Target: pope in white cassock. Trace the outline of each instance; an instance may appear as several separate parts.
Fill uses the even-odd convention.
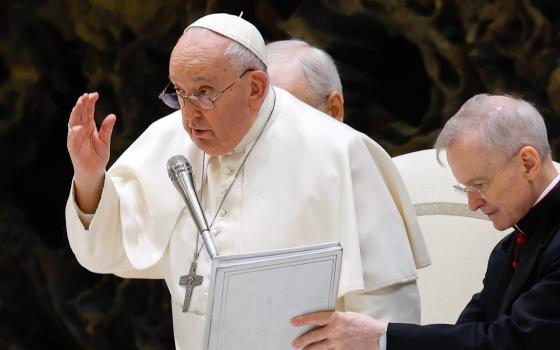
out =
[[[266,69],[265,43],[254,25],[238,17],[224,14],[213,14],[201,18],[187,28],[171,54],[169,69],[170,82],[160,96],[166,104],[179,110],[153,123],[107,171],[111,133],[116,119],[114,115],[107,116],[98,131],[93,118],[98,93],[83,94],[78,100],[70,115],[67,145],[74,169],[74,177],[66,209],[66,218],[69,242],[79,262],[90,271],[137,278],[164,278],[171,295],[176,348],[186,350],[202,348],[211,264],[189,212],[167,175],[166,161],[175,154],[185,155],[192,165],[199,197],[209,222],[216,246],[221,255],[277,249],[341,240],[344,250],[337,308],[401,322],[420,322],[419,296],[416,281],[416,268],[427,264],[429,259],[402,181],[387,154],[368,137],[308,106],[285,91],[269,85]],[[189,305],[185,305],[185,287],[180,278],[196,265],[196,275],[202,276],[202,284],[194,288]]]

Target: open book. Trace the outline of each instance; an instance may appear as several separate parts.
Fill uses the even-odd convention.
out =
[[[342,258],[342,248],[339,242],[331,243],[259,253],[255,253],[216,257],[213,261],[212,267],[209,299],[206,323],[205,342],[207,350],[243,350],[252,349],[285,350],[292,349],[291,342],[300,335],[311,329],[304,327],[293,327],[290,322],[291,318],[304,313],[334,309],[336,303]]]

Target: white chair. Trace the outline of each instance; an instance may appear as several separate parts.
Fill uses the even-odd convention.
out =
[[[456,182],[446,161],[445,151],[440,156],[445,167],[437,162],[434,148],[398,156],[393,159],[401,174],[415,208],[425,241],[432,259],[432,265],[418,271],[422,315],[421,324],[440,323],[454,323],[462,310],[474,293],[480,291],[489,255],[492,249],[510,230],[501,232],[496,230],[486,216],[479,211],[473,212],[468,209],[466,196],[452,189]],[[560,165],[555,164],[560,170]]]

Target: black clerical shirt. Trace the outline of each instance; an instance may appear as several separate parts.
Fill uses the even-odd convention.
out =
[[[497,349],[519,350],[524,349],[558,349],[558,336],[560,332],[560,184],[558,184],[543,198],[516,224],[525,234],[525,239],[517,254],[518,263],[517,268],[513,268],[515,245],[515,232],[510,234],[497,244],[490,256],[482,290],[474,296],[464,309],[455,325],[432,325],[422,326],[406,324],[390,323],[387,332],[387,350],[424,349],[428,350]]]

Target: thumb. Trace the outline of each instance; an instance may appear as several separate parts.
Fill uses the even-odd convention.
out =
[[[331,318],[333,314],[333,311],[323,311],[317,312],[298,316],[291,319],[292,326],[302,326],[306,325],[323,326],[328,324],[331,322]]]
[[[116,122],[116,116],[113,114],[109,114],[103,121],[101,126],[99,130],[99,137],[102,142],[108,145],[110,144],[113,128]]]

